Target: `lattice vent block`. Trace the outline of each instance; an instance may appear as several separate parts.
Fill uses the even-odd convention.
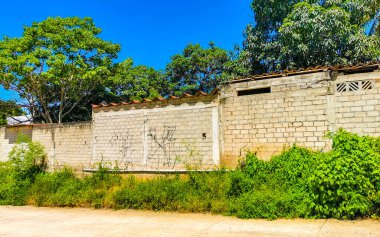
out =
[[[357,81],[353,81],[355,82],[350,82],[348,83],[349,89],[349,91],[358,91],[359,89],[359,82]]]
[[[340,83],[338,84],[337,85],[337,89],[336,87],[337,92],[342,92],[347,91],[346,88],[346,83]]]
[[[374,86],[373,85],[372,81],[363,81],[362,84],[362,90],[368,90],[373,89]]]
[[[355,81],[339,83],[336,84],[336,91],[339,92],[356,91],[365,90],[369,90],[374,89],[374,83],[370,80],[367,80],[363,81]]]

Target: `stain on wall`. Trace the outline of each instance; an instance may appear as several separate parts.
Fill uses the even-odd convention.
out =
[[[248,80],[228,84],[221,91],[220,95],[195,96],[159,101],[150,101],[138,104],[123,104],[106,107],[96,107],[93,112],[93,121],[89,123],[4,127],[0,128],[0,160],[5,160],[16,139],[18,133],[22,132],[44,145],[48,154],[50,168],[58,168],[68,165],[78,169],[96,167],[100,162],[114,168],[139,170],[150,169],[183,169],[190,165],[205,168],[210,168],[223,163],[232,168],[236,165],[239,158],[244,156],[248,150],[256,152],[261,158],[266,159],[295,143],[304,146],[320,150],[327,150],[331,148],[331,142],[324,136],[326,131],[334,131],[341,127],[352,132],[374,136],[380,136],[380,71],[353,73],[338,73],[333,76],[327,71],[261,80]]]
[[[93,117],[94,137],[94,155],[92,163],[105,162],[111,165],[117,162],[119,167],[127,166],[133,169],[182,169],[189,165],[200,165],[204,167],[212,167],[219,164],[214,163],[213,156],[214,148],[212,110],[218,106],[213,100],[199,101],[193,102],[187,100],[172,104],[168,104],[158,108],[154,106],[150,108],[136,108],[132,106],[125,106],[123,110],[95,112]],[[114,136],[109,136],[111,131]],[[110,145],[115,147],[110,150]]]

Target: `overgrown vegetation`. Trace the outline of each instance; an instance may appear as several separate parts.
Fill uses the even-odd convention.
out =
[[[328,152],[313,151],[302,147],[294,146],[268,161],[259,160],[254,153],[249,153],[235,170],[229,171],[222,169],[207,173],[192,171],[185,177],[177,175],[158,176],[152,179],[139,179],[131,175],[126,177],[99,167],[99,171],[90,176],[78,177],[68,168],[52,173],[46,172],[46,156],[41,146],[21,138],[10,154],[8,162],[0,164],[0,205],[26,205],[67,207],[122,208],[187,212],[209,212],[237,216],[241,218],[264,218],[268,219],[283,218],[325,218],[352,219],[362,217],[376,217],[380,215],[380,139],[366,136],[360,136],[341,130],[328,135],[333,141],[333,149]]]
[[[23,205],[26,203],[29,191],[35,182],[35,177],[44,172],[46,168],[46,154],[43,146],[38,143],[32,142],[27,136],[20,135],[15,146],[13,148],[9,154],[9,162],[0,163],[0,204],[5,205]]]

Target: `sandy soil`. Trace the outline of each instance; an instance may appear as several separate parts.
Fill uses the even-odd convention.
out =
[[[187,214],[159,212],[124,210],[115,211],[111,210],[98,210],[75,208],[48,208],[0,206],[0,236],[108,236],[216,236],[220,237],[229,236],[342,236],[346,237],[353,236],[380,236],[380,221],[374,220],[347,221],[327,220],[278,220],[274,221],[256,220],[243,220],[231,217],[218,216],[209,214]]]

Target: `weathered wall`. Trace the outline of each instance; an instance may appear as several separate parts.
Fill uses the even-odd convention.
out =
[[[0,127],[0,161],[6,161],[8,158],[8,154],[16,142],[16,140],[19,134],[24,134],[30,137],[32,137],[32,127],[28,126],[21,126],[17,127]]]
[[[380,73],[376,72],[331,76],[329,71],[323,72],[262,80],[254,80],[230,84],[225,89],[221,96],[222,134],[223,143],[222,150],[222,162],[229,164],[236,164],[237,158],[245,154],[246,149],[256,151],[261,158],[268,158],[274,154],[278,153],[286,147],[295,143],[316,149],[329,149],[331,145],[329,140],[323,137],[326,131],[333,131],[341,127],[349,131],[376,136],[380,135],[380,121],[379,116],[380,106],[379,81],[374,79],[380,78]],[[237,91],[271,87],[271,93],[238,96]],[[342,87],[341,83],[348,84],[352,81],[359,87],[353,91],[339,91],[338,87]],[[362,80],[366,81],[365,88],[361,88]]]
[[[41,125],[33,126],[32,135],[33,140],[41,143],[45,148],[49,158],[49,167],[53,169],[56,168],[61,168],[66,165],[70,166],[76,169],[80,169],[89,167],[92,154],[92,130],[91,123],[76,123],[74,124],[66,124],[60,125],[56,124],[52,126],[50,125]]]
[[[128,105],[116,108],[110,107],[93,112],[94,146],[92,164],[103,161],[113,167],[117,162],[118,168],[139,169],[152,169],[184,168],[186,164],[208,167],[219,164],[218,123],[218,107],[214,97],[209,97],[171,100],[170,102],[152,102],[148,104],[142,104]]]
[[[335,84],[338,86],[346,86],[349,90],[339,92],[335,92],[332,103],[334,104],[334,111],[330,113],[335,115],[333,118],[333,125],[335,129],[342,127],[347,130],[360,134],[366,134],[374,136],[380,136],[380,72],[375,72],[371,73],[365,73],[346,75],[339,75],[336,80]],[[352,90],[357,88],[357,90]]]
[[[90,123],[78,123],[76,124],[52,125],[54,126],[46,125],[21,126],[11,127],[6,127],[0,128],[0,157],[2,161],[7,160],[7,155],[15,143],[18,134],[22,133],[31,137],[33,141],[41,143],[45,148],[49,159],[49,168],[60,168],[66,165],[68,165],[76,169],[80,169],[85,167],[89,167],[92,154],[92,129]]]
[[[259,80],[247,80],[231,83],[222,89],[220,95],[207,95],[187,96],[183,98],[121,105],[99,106],[94,109],[92,123],[87,123],[56,125],[40,125],[0,128],[0,159],[5,160],[9,151],[14,144],[18,133],[24,133],[45,146],[49,157],[50,167],[55,168],[69,165],[77,169],[94,167],[99,161],[115,167],[139,170],[144,169],[183,169],[187,164],[200,165],[205,168],[223,163],[230,166],[236,165],[239,157],[244,156],[247,150],[256,151],[260,157],[266,159],[294,143],[316,149],[327,150],[331,148],[331,142],[323,136],[327,130],[334,131],[340,127],[355,133],[380,136],[380,75],[379,71],[349,74],[326,72],[322,72]],[[246,96],[247,90],[270,87],[270,93],[251,94]],[[246,91],[238,96],[238,91]]]

